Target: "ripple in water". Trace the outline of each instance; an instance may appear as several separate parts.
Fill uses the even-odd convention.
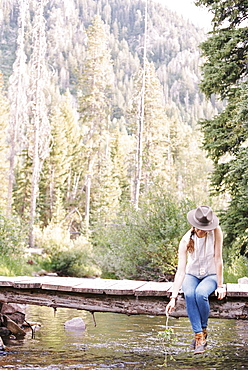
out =
[[[10,340],[5,344],[9,347],[7,352],[0,354],[0,369],[31,370],[104,370],[108,369],[149,370],[159,369],[167,367],[173,370],[234,370],[247,369],[248,321],[222,320],[210,319],[209,324],[208,350],[204,354],[194,356],[189,347],[192,337],[191,327],[187,318],[179,319],[171,318],[169,324],[174,330],[177,342],[167,349],[167,357],[157,334],[165,329],[165,317],[143,316],[129,316],[106,313],[95,313],[97,325],[95,328],[91,315],[87,312],[67,309],[58,309],[55,316],[53,309],[45,307],[29,306],[27,310],[27,320],[41,322],[41,329],[35,335],[34,340],[29,333],[23,340]],[[64,331],[64,322],[75,317],[81,317],[86,323],[86,331]]]

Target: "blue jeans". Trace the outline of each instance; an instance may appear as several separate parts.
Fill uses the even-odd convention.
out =
[[[217,275],[209,275],[205,277],[200,279],[190,274],[186,274],[183,283],[182,287],[184,294],[186,302],[186,307],[188,316],[190,320],[194,333],[200,333],[203,328],[207,327],[208,320],[210,309],[209,300],[208,298],[210,294],[214,292],[217,287]]]

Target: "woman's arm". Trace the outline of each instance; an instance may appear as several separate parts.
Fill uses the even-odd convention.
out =
[[[223,265],[222,252],[223,238],[223,234],[221,229],[219,225],[214,231],[215,233],[215,260],[217,279],[217,283],[218,285],[216,290],[215,293],[218,297],[218,299],[222,299],[226,296],[226,291],[223,285]]]
[[[174,281],[173,286],[172,293],[169,304],[166,307],[166,313],[169,314],[172,312],[175,307],[177,295],[182,285],[185,275],[186,266],[187,258],[187,245],[186,241],[182,239],[179,245],[178,258],[178,263],[177,272],[176,272]]]

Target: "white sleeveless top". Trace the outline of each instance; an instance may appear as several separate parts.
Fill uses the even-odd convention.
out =
[[[186,273],[196,276],[197,278],[201,278],[205,277],[209,275],[216,274],[216,267],[214,257],[215,250],[214,249],[215,240],[214,239],[214,230],[210,230],[212,231],[208,231],[206,237],[198,238],[195,233],[192,238],[194,241],[194,253],[189,253],[188,251],[188,256],[186,268]],[[184,235],[183,239],[188,243],[191,233],[191,229]]]

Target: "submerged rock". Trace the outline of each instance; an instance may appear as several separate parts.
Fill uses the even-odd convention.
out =
[[[6,350],[6,346],[5,346],[1,337],[0,338],[0,351],[5,351]]]
[[[12,334],[10,330],[8,329],[6,328],[8,327],[0,327],[0,337],[7,337],[11,335]]]
[[[76,317],[72,319],[65,322],[64,325],[65,330],[79,330],[84,331],[86,328],[86,326],[83,320],[79,317]]]
[[[6,315],[17,324],[21,326],[24,322],[25,318],[25,305],[23,305],[12,303],[3,303],[2,307],[1,308],[1,314]]]
[[[238,283],[241,284],[248,284],[248,277],[243,277],[239,279],[238,278]]]
[[[4,327],[5,327],[12,332],[11,333],[15,335],[16,336],[25,336],[26,332],[18,325],[12,320],[7,316],[5,315],[3,315],[3,319]]]

